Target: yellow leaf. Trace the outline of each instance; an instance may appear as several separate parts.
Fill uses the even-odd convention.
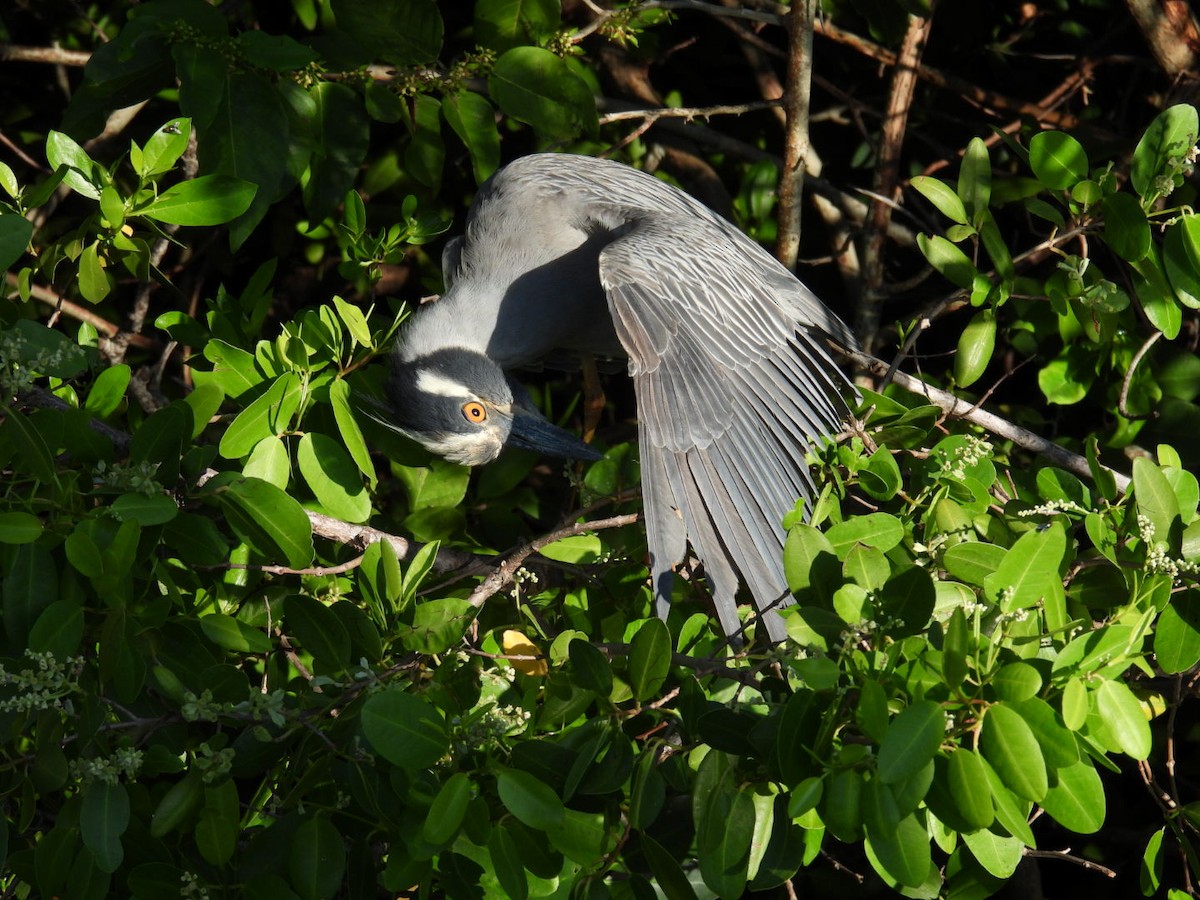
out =
[[[534,676],[545,676],[548,672],[548,666],[538,647],[523,633],[515,630],[505,630],[502,634],[502,645],[504,652],[514,667],[523,674]]]

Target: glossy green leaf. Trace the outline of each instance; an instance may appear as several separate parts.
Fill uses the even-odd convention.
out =
[[[959,224],[968,225],[971,221],[963,202],[955,191],[943,182],[936,178],[918,175],[913,177],[910,182],[913,187],[930,201],[941,213],[952,221]]]
[[[83,606],[75,599],[60,599],[52,603],[41,612],[29,633],[28,647],[31,651],[53,653],[57,658],[62,659],[77,655],[83,638],[85,621]]]
[[[968,541],[949,547],[943,555],[942,563],[948,573],[957,579],[982,588],[987,577],[999,568],[1007,553],[1006,549],[997,545],[972,541]]]
[[[269,435],[258,440],[249,454],[241,470],[244,476],[263,480],[282,490],[286,490],[291,478],[291,461],[284,439],[277,436]]]
[[[899,467],[895,459],[886,446],[881,446],[868,458],[866,466],[860,470],[858,474],[862,488],[868,495],[877,500],[888,500],[897,495],[902,483]]]
[[[1042,687],[1042,679],[1038,670],[1032,665],[1022,662],[1014,662],[1001,667],[991,678],[990,682],[1000,700],[1015,701],[1026,700],[1036,695]]]
[[[33,224],[22,216],[14,214],[0,212],[0,272],[8,270],[23,256],[33,235]]]
[[[0,513],[0,544],[18,545],[31,543],[39,538],[43,531],[43,523],[38,517],[26,512],[15,510]]]
[[[1059,718],[1054,709],[1044,700],[1037,696],[1009,704],[1021,715],[1032,731],[1040,747],[1048,768],[1053,769],[1068,767],[1079,761],[1079,751],[1077,741],[1072,733]]]
[[[425,700],[399,689],[389,689],[369,696],[362,709],[361,720],[363,731],[374,752],[395,765],[412,773],[432,766],[449,751],[449,740],[444,719],[440,712]]]
[[[639,843],[658,885],[669,900],[696,900],[696,893],[677,860],[660,844],[650,834],[639,834]]]
[[[927,765],[932,760],[945,736],[946,718],[940,705],[932,701],[927,700],[917,702],[906,708],[893,719],[880,746],[877,761],[877,771],[880,779],[887,784],[897,783],[909,777]]]
[[[342,441],[358,469],[365,476],[372,487],[377,483],[374,465],[364,437],[352,410],[349,385],[342,378],[331,383],[329,391],[331,404]]]
[[[1014,837],[998,835],[988,829],[963,834],[962,838],[976,860],[992,875],[1000,879],[1007,879],[1013,875],[1023,856],[1025,847],[1022,841]]]
[[[975,751],[961,748],[949,754],[947,773],[951,797],[964,822],[972,829],[988,828],[994,820],[995,816],[991,793],[984,764]]]
[[[888,632],[894,635],[916,634],[925,630],[931,618],[936,600],[936,593],[933,582],[925,569],[915,566],[902,570],[887,581],[878,594],[878,607],[888,621]]]
[[[564,60],[547,50],[534,46],[520,46],[506,51],[496,62],[488,78],[489,94],[504,113],[530,125],[541,134],[552,139],[570,138],[582,131],[592,132],[596,126],[595,100],[586,82],[574,73]]]
[[[262,383],[265,379],[252,354],[218,339],[214,339],[205,344],[204,349],[205,358],[213,363],[212,376],[228,397],[236,399],[248,390]]]
[[[1165,545],[1169,543],[1172,525],[1180,516],[1178,500],[1170,483],[1163,474],[1161,469],[1152,461],[1143,457],[1137,457],[1133,464],[1133,477],[1134,493],[1139,513],[1147,519],[1153,531],[1153,539],[1156,544],[1161,543]]]
[[[919,248],[932,267],[948,280],[962,289],[971,289],[978,272],[975,266],[961,249],[945,238],[939,235],[927,236],[919,233],[917,240]]]
[[[958,343],[954,366],[955,381],[962,387],[968,387],[981,377],[989,364],[995,349],[996,331],[996,320],[994,310],[984,309],[974,315],[961,334]]]
[[[296,829],[288,849],[288,873],[291,884],[302,900],[330,900],[337,894],[345,875],[346,861],[346,851],[341,832],[323,815],[316,815],[304,822]]]
[[[488,853],[491,859],[495,876],[506,896],[522,900],[529,896],[529,886],[527,873],[521,859],[519,849],[505,825],[501,824],[493,828],[487,842]]]
[[[992,172],[987,145],[980,137],[974,137],[968,143],[963,155],[958,182],[957,193],[962,199],[969,221],[978,225],[986,214],[991,198]]]
[[[299,642],[300,647],[309,652],[322,673],[334,673],[343,671],[350,662],[350,637],[342,623],[329,607],[313,596],[294,594],[287,597],[284,606],[284,630]]]
[[[214,613],[200,618],[199,623],[206,637],[219,647],[233,652],[250,653],[268,653],[274,648],[274,643],[263,631],[254,628],[245,623],[225,614]]]
[[[129,493],[121,496],[114,500],[109,509],[114,517],[122,521],[133,521],[143,526],[162,525],[172,520],[179,514],[179,506],[173,498],[164,494],[153,494]]]
[[[1092,763],[1086,758],[1072,765],[1056,770],[1056,779],[1041,802],[1042,808],[1062,826],[1078,834],[1091,834],[1099,831],[1104,822],[1106,814],[1106,799],[1104,786]]]
[[[730,779],[721,782],[715,789],[696,799],[694,805],[698,810],[696,818],[697,850],[701,874],[706,885],[720,896],[740,897],[748,880],[749,858],[755,822],[755,808],[751,795]]]
[[[1143,760],[1148,757],[1152,746],[1152,737],[1149,723],[1137,698],[1122,681],[1103,680],[1095,688],[1093,692],[1097,713],[1104,721],[1106,727],[1112,735],[1121,751],[1134,759]]]
[[[565,818],[565,809],[561,799],[546,783],[523,771],[514,769],[503,769],[497,779],[497,788],[499,796],[506,809],[522,823],[540,831],[549,831],[562,825]]]
[[[452,775],[440,788],[429,810],[422,831],[423,838],[431,844],[438,845],[448,843],[457,833],[463,822],[471,797],[472,789],[470,779],[466,773],[459,772]]]
[[[1028,822],[1028,818],[1032,805],[1029,801],[1021,799],[1006,786],[999,775],[984,755],[982,759],[986,771],[995,809],[997,822],[1011,834],[1024,842],[1027,846],[1036,847],[1036,840]]]
[[[828,560],[836,562],[836,555],[833,545],[824,534],[811,526],[802,524],[791,527],[785,540],[784,555],[784,566],[789,588],[794,593],[809,586],[814,568],[823,555],[827,555]]]
[[[250,182],[224,174],[208,174],[177,184],[163,192],[151,203],[134,212],[172,225],[211,226],[228,222],[245,212],[249,207],[258,188]]]
[[[981,742],[982,753],[1008,788],[1019,797],[1038,802],[1045,796],[1048,786],[1046,767],[1042,751],[1030,727],[1016,711],[1001,702],[988,707],[983,723]]]
[[[871,513],[854,517],[830,527],[826,533],[826,537],[839,557],[844,559],[848,551],[857,544],[873,547],[886,552],[899,544],[904,536],[903,524],[896,517],[885,513]]]
[[[918,888],[927,880],[932,862],[931,848],[928,833],[923,825],[914,814],[901,820],[895,830],[888,834],[872,834],[867,838],[869,849],[883,869],[883,873],[902,885]]]
[[[143,180],[147,180],[170,171],[186,150],[190,139],[191,131],[191,120],[185,117],[170,119],[156,130],[146,141],[140,156],[140,163],[134,166]]]
[[[659,769],[658,762],[654,755],[643,753],[638,757],[634,767],[634,775],[630,796],[629,817],[630,823],[635,829],[644,830],[653,824],[663,809],[666,800],[667,790],[666,781]]]
[[[79,272],[78,285],[80,293],[84,299],[94,304],[99,303],[107,297],[113,286],[112,280],[105,270],[105,262],[99,257],[99,245],[97,241],[85,246],[79,258]]]
[[[1154,180],[1166,172],[1169,161],[1185,158],[1191,151],[1197,139],[1199,118],[1195,106],[1188,104],[1176,104],[1162,111],[1149,126],[1135,149],[1130,169],[1130,181],[1135,191],[1145,199],[1158,194]]]
[[[672,652],[671,636],[665,623],[656,617],[644,621],[630,643],[628,674],[635,699],[646,700],[656,696],[670,669]]]
[[[889,732],[889,717],[886,694],[883,687],[876,680],[869,680],[862,683],[855,711],[855,720],[866,735],[878,743],[883,743]]]
[[[48,133],[46,143],[46,158],[52,169],[57,169],[61,166],[68,167],[62,183],[88,199],[99,201],[102,188],[107,179],[102,170],[79,144],[66,134],[52,130]]]
[[[573,565],[585,565],[594,562],[599,559],[604,551],[603,544],[598,535],[593,534],[570,535],[540,548],[539,553],[549,559]]]
[[[612,667],[607,657],[587,639],[575,638],[569,645],[569,655],[576,682],[581,686],[596,693],[599,697],[606,698],[612,693],[613,679]]]
[[[383,8],[370,0],[334,0],[332,6],[339,29],[380,60],[396,66],[411,66],[429,63],[436,59],[441,49],[444,27],[435,0],[416,0]]]
[[[1162,256],[1163,268],[1176,297],[1182,305],[1192,309],[1200,309],[1200,215],[1191,214],[1182,216],[1165,230]]]
[[[104,369],[97,377],[85,403],[85,409],[98,418],[107,418],[115,411],[122,401],[131,376],[131,371],[128,365],[120,364]]]
[[[1033,136],[1029,144],[1029,161],[1035,175],[1046,187],[1057,190],[1067,189],[1086,177],[1090,168],[1085,150],[1076,139],[1064,133],[1044,130]]]
[[[301,506],[295,500],[273,485],[255,478],[246,478],[231,483],[219,495],[221,507],[237,535],[265,558],[284,562],[292,568],[303,568],[310,564],[314,553],[311,522]]]
[[[1172,597],[1171,601],[1156,621],[1153,648],[1159,667],[1169,675],[1188,671],[1200,661],[1200,593],[1192,588]]]
[[[471,158],[473,172],[477,183],[482,184],[500,165],[500,138],[496,123],[495,109],[487,99],[468,89],[445,95],[442,101],[442,115],[467,148]]]
[[[1082,680],[1073,677],[1064,685],[1062,700],[1062,711],[1064,724],[1072,731],[1077,731],[1084,726],[1089,709],[1088,690]]]
[[[1163,873],[1162,843],[1166,830],[1166,825],[1151,834],[1144,851],[1140,868],[1140,884],[1143,896],[1153,896],[1159,890]]]
[[[342,446],[329,437],[318,432],[306,432],[297,443],[296,457],[299,471],[325,512],[337,519],[356,524],[365,522],[371,514],[371,502],[358,468]]]
[[[80,834],[84,844],[91,853],[97,867],[104,872],[116,872],[125,857],[121,839],[129,825],[131,816],[129,796],[123,783],[109,784],[103,781],[96,781],[86,786],[82,793],[82,804],[79,814]]]
[[[985,579],[985,588],[989,596],[998,600],[1001,610],[1005,612],[1032,607],[1042,600],[1056,586],[1061,588],[1059,567],[1066,552],[1066,536],[1062,525],[1056,522],[1044,530],[1035,530],[1024,533],[1006,554],[994,573]]]
[[[202,857],[209,863],[221,867],[231,860],[237,849],[240,831],[241,817],[237,787],[233,779],[228,779],[214,787],[207,787],[204,792],[205,802],[195,827],[196,843]]]
[[[1105,197],[1101,204],[1104,217],[1104,238],[1111,250],[1126,261],[1135,262],[1144,258],[1149,250],[1151,241],[1150,226],[1140,204],[1132,195],[1125,193],[1117,193]]]

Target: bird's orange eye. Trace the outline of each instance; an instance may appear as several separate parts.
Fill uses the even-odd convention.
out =
[[[462,405],[462,412],[467,421],[477,424],[484,422],[487,418],[487,412],[485,407],[480,403],[476,401],[470,401]]]

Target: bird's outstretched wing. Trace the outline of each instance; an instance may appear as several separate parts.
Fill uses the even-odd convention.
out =
[[[815,490],[804,454],[813,441],[836,432],[846,412],[847,381],[807,326],[832,330],[827,322],[839,323],[807,289],[731,226],[712,217],[642,210],[632,215],[600,256],[600,274],[618,337],[629,356],[638,407],[644,504],[653,577],[660,613],[669,601],[673,567],[683,560],[688,540],[705,566],[722,626],[731,635],[739,629],[735,598],[739,572],[750,589],[772,640],[782,639],[785,630],[773,607],[791,602],[782,566],[783,518],[799,497],[812,498]]]

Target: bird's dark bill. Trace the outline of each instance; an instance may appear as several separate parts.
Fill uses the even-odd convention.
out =
[[[554,425],[541,416],[518,408],[514,412],[511,431],[507,443],[512,446],[556,457],[592,461],[603,458],[601,454],[569,432]]]

